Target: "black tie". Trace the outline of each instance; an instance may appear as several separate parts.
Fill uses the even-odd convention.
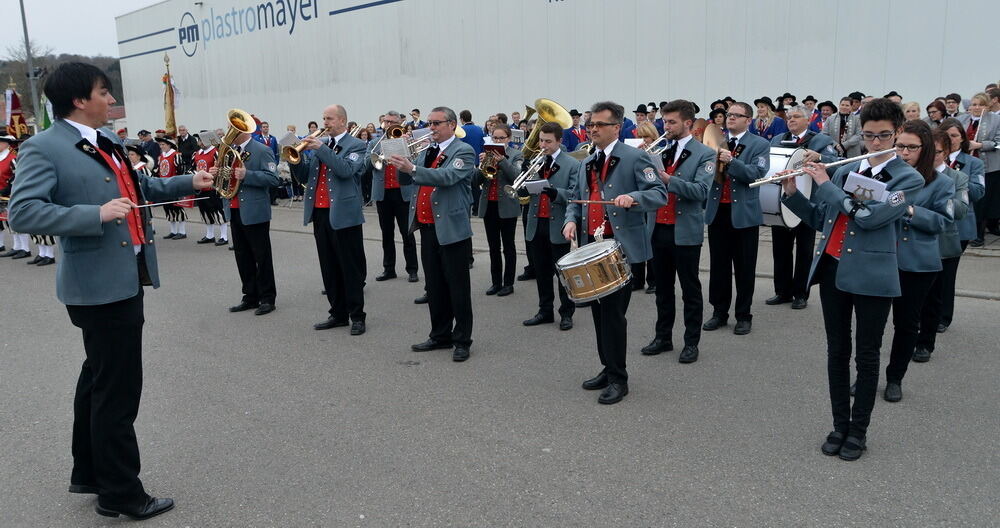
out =
[[[667,162],[668,165],[672,165],[674,161],[676,155],[677,145],[676,143],[666,150],[663,156],[663,160]]]
[[[426,150],[425,161],[425,167],[430,168],[438,156],[440,150],[439,146],[435,144],[431,146]]]
[[[543,174],[547,174],[550,170],[553,162],[553,159],[551,155],[547,155],[544,163],[542,169]]]
[[[606,156],[603,150],[598,153],[597,159],[597,169],[598,173],[602,172],[606,162]]]
[[[728,142],[728,147],[730,151],[731,152],[735,151],[738,142],[737,138],[730,138]]]

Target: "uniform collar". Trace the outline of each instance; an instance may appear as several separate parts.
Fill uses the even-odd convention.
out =
[[[869,168],[871,168],[872,175],[876,175],[881,173],[887,165],[898,157],[894,154],[894,155],[884,162],[876,166],[871,166],[868,159],[862,160],[858,172],[863,172]]]
[[[561,147],[554,152],[554,153],[550,155],[551,159],[555,160],[556,159],[560,156],[561,152]]]
[[[950,153],[948,157],[949,161],[954,162],[957,158],[958,156],[961,152],[961,150],[957,150],[951,153]]]
[[[607,146],[603,151],[606,157],[606,158],[610,158],[612,152],[615,147],[619,142],[619,140],[615,139],[612,143]]]
[[[247,147],[247,145],[253,140],[252,136],[251,138],[249,138],[244,142],[237,146],[239,147],[241,151],[245,151]]]
[[[683,150],[693,137],[693,134],[689,134],[683,138],[676,140],[676,151],[679,152]]]
[[[170,157],[174,152],[174,150],[173,149],[169,149],[169,150],[162,152],[162,156],[165,157]]]
[[[439,152],[444,152],[456,138],[457,137],[453,135],[447,140],[438,144],[439,150]]]
[[[334,140],[335,144],[339,144],[345,135],[347,135],[347,131],[345,129],[345,131],[338,135],[334,137]]]
[[[90,142],[93,146],[97,147],[97,137],[98,133],[96,129],[88,126],[68,119],[64,119],[65,122],[75,128],[81,134],[82,138]]]
[[[947,163],[943,163],[936,167],[935,166],[935,170],[940,173],[944,173],[947,167]]]
[[[730,134],[728,139],[736,139],[737,143],[738,144],[742,138],[743,137],[749,132],[749,127],[748,129],[743,131],[742,133],[735,135]]]

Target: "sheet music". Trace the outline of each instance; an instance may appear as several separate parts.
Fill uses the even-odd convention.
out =
[[[288,132],[282,138],[278,140],[279,147],[289,146],[293,146],[299,142],[299,138],[292,132]]]
[[[885,203],[888,198],[887,184],[862,175],[856,172],[851,172],[848,176],[844,186],[844,191],[854,195],[856,199],[865,200],[873,200]]]
[[[407,140],[404,138],[388,138],[383,140],[380,145],[381,151],[384,157],[388,158],[392,155],[397,155],[406,158],[410,158],[410,152],[407,146]]]
[[[528,192],[529,194],[536,195],[540,193],[545,189],[551,187],[550,183],[546,178],[541,180],[532,180],[525,182],[524,187]]]

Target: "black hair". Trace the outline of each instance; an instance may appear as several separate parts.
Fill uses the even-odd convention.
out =
[[[693,120],[695,117],[695,105],[689,101],[681,99],[677,99],[669,102],[660,109],[663,114],[678,112],[682,120],[682,121]]]
[[[605,111],[610,111],[615,124],[622,124],[624,120],[624,107],[616,103],[609,101],[596,102],[592,107],[590,111],[594,113]]]
[[[938,125],[938,129],[947,133],[948,130],[955,127],[960,133],[962,140],[960,146],[960,151],[964,153],[969,153],[969,140],[964,126],[955,118],[946,118]]]
[[[89,100],[95,87],[99,86],[110,91],[112,87],[111,81],[102,70],[93,65],[77,62],[63,63],[47,76],[44,87],[44,93],[52,105],[55,118],[65,118],[75,110],[74,100],[78,99]]]
[[[946,101],[953,101],[959,103],[961,103],[962,98],[959,94],[955,93],[951,93],[944,97]]]
[[[318,129],[318,123],[315,121],[311,121],[307,124],[307,128],[312,126],[316,126]]]
[[[471,122],[472,120],[472,116],[471,111],[467,110],[462,110],[459,115],[460,115],[460,119],[464,122]]]
[[[930,183],[934,180],[936,172],[934,167],[935,145],[930,126],[925,122],[921,120],[906,121],[902,126],[901,133],[908,133],[919,137],[922,145],[920,153],[914,167],[923,177],[926,183]]]
[[[896,103],[890,100],[883,98],[877,98],[872,100],[863,107],[860,117],[860,122],[863,127],[866,122],[873,121],[890,121],[894,129],[899,129],[906,120],[902,108]]]
[[[540,133],[544,132],[545,133],[553,134],[557,141],[561,141],[563,134],[563,129],[558,123],[549,121],[542,124],[539,130]]]

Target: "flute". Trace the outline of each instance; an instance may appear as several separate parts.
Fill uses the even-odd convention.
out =
[[[805,174],[805,170],[796,170],[785,174],[766,177],[755,181],[749,184],[749,188],[753,188],[770,183],[777,183],[784,180]],[[826,164],[826,167],[830,167],[837,166],[873,157],[895,152],[895,147],[877,152],[869,153],[854,157]]]

